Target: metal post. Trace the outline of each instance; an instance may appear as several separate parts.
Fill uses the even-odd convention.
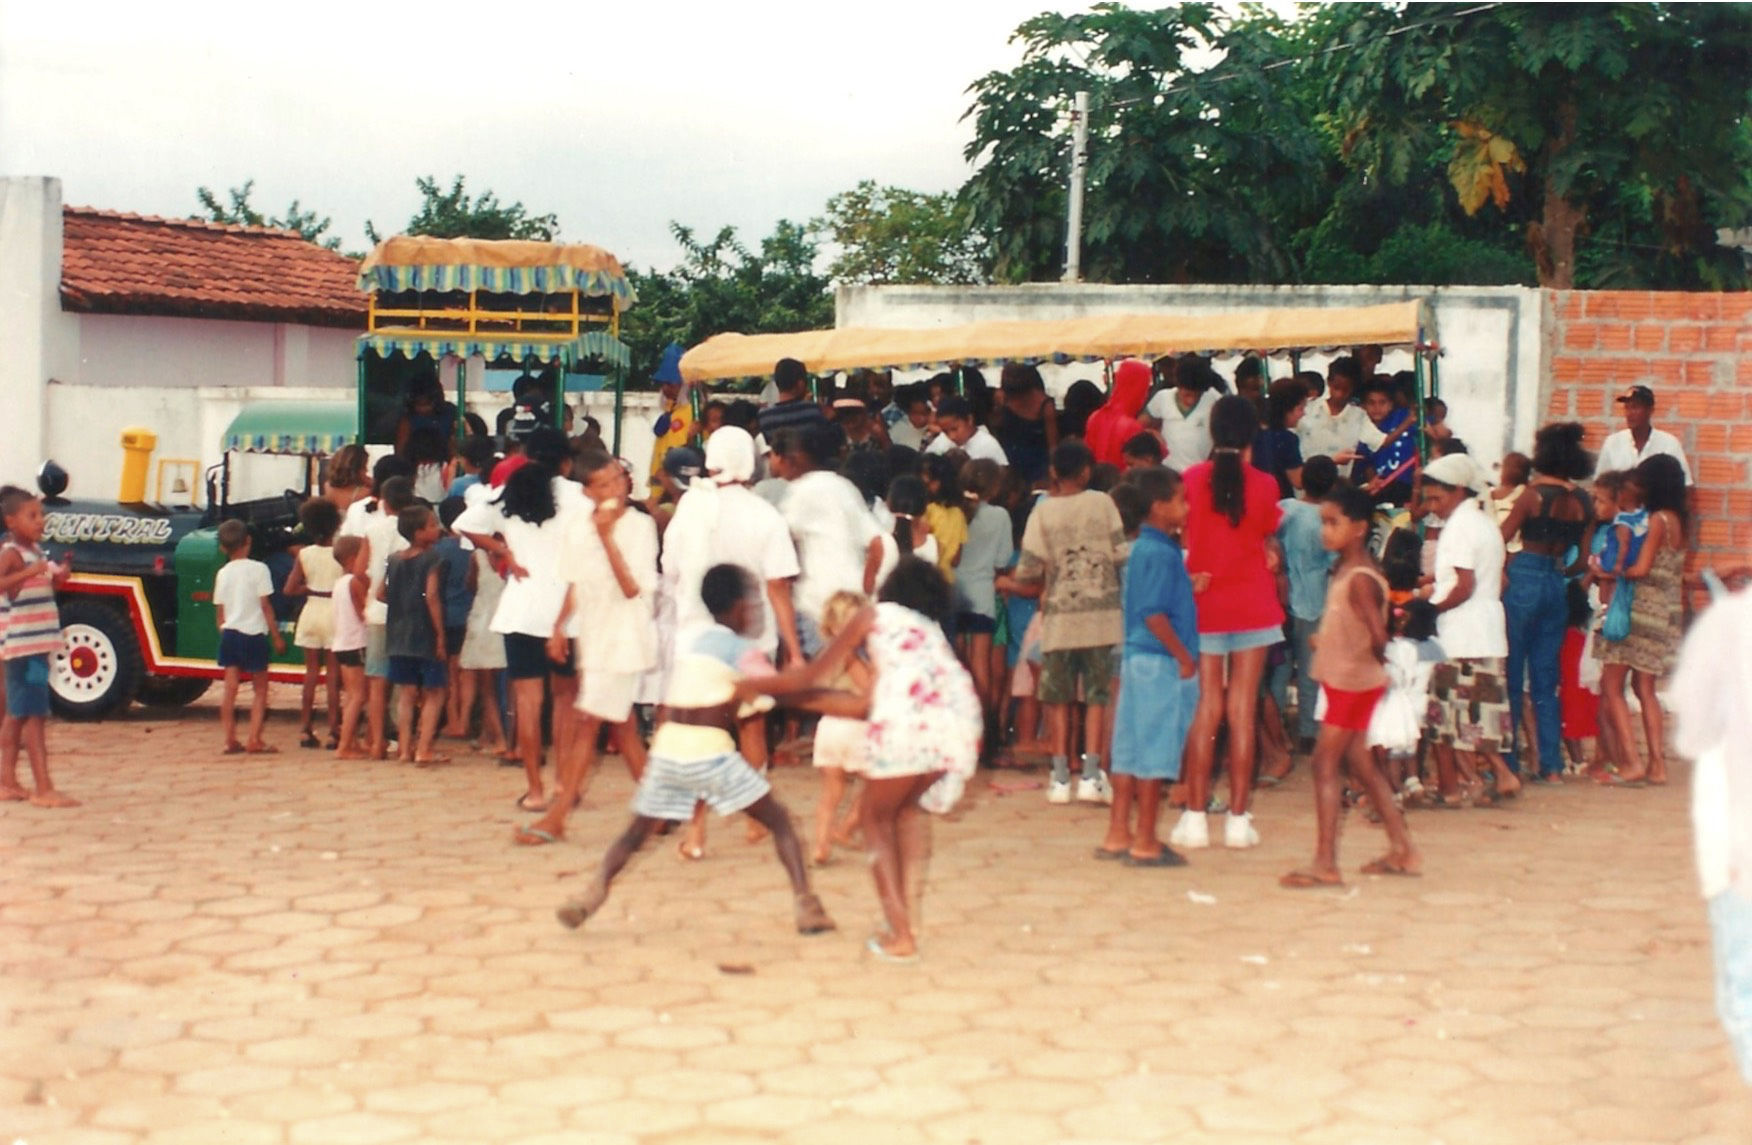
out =
[[[456,406],[457,412],[453,428],[453,436],[459,444],[467,436],[466,377],[468,358],[453,355],[456,361]]]
[[[624,394],[628,370],[617,363],[614,367],[614,394],[612,444],[611,452],[617,457],[621,456],[622,438],[622,427],[624,412]]]
[[[1081,241],[1084,201],[1084,188],[1087,166],[1087,132],[1089,105],[1089,92],[1075,92],[1072,131],[1072,148],[1066,250],[1066,264],[1063,279],[1064,283],[1077,283],[1081,281]]]
[[[365,443],[367,430],[367,402],[366,398],[367,370],[366,360],[369,350],[361,349],[357,358],[356,415],[357,419],[355,442],[361,444]]]

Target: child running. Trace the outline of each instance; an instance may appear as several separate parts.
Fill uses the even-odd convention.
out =
[[[1131,472],[1126,482],[1146,503],[1143,520],[1127,565],[1122,597],[1125,629],[1112,752],[1113,799],[1107,836],[1094,853],[1097,859],[1118,859],[1133,867],[1184,866],[1186,859],[1159,842],[1157,826],[1164,782],[1179,779],[1184,745],[1199,697],[1197,616],[1193,585],[1176,537],[1189,511],[1180,474],[1158,467]]]
[[[696,802],[704,801],[723,816],[744,812],[771,832],[778,856],[793,886],[797,932],[810,936],[836,928],[811,886],[801,847],[789,813],[772,792],[771,785],[737,750],[735,738],[739,708],[738,684],[750,672],[770,672],[772,666],[747,633],[758,628],[762,614],[755,577],[738,565],[713,565],[701,580],[700,593],[714,622],[677,655],[645,769],[633,801],[633,819],[609,848],[585,892],[562,905],[555,914],[564,926],[575,929],[602,908],[615,877],[663,821],[690,821]]]
[[[432,548],[442,534],[435,512],[421,503],[400,510],[397,527],[408,547],[388,562],[379,598],[387,607],[386,647],[389,683],[397,688],[398,760],[426,767],[441,762],[432,752],[444,710],[447,652],[443,605],[443,569],[440,555]],[[416,738],[415,711],[416,698],[420,707]]]
[[[364,708],[367,685],[364,664],[367,635],[364,617],[369,589],[369,556],[364,538],[354,535],[337,538],[333,549],[335,560],[345,570],[332,589],[334,658],[339,676],[342,703],[341,720],[335,754],[337,759],[361,759],[367,756],[357,739],[360,717]]]
[[[1342,885],[1337,858],[1337,837],[1341,794],[1340,765],[1345,763],[1379,812],[1389,838],[1389,853],[1363,866],[1364,874],[1411,876],[1421,874],[1421,859],[1410,840],[1403,815],[1365,740],[1370,718],[1388,683],[1383,657],[1387,642],[1387,584],[1366,550],[1374,502],[1368,492],[1343,483],[1335,487],[1321,506],[1323,544],[1338,555],[1316,641],[1312,674],[1321,684],[1324,706],[1312,761],[1317,822],[1315,857],[1311,865],[1282,876],[1280,885],[1291,889]]]
[[[277,751],[262,739],[268,709],[270,640],[275,654],[286,651],[271,604],[272,580],[266,564],[250,559],[252,541],[246,524],[233,518],[220,524],[216,537],[228,560],[215,577],[213,599],[220,636],[217,664],[225,670],[220,716],[225,754],[271,754]],[[253,698],[247,743],[241,743],[236,739],[235,703],[242,677],[252,678]]]
[[[289,573],[283,590],[286,597],[306,597],[294,628],[294,645],[303,651],[305,670],[301,700],[300,747],[313,750],[321,745],[313,730],[315,699],[320,680],[326,675],[327,720],[331,750],[337,747],[339,735],[338,677],[331,650],[333,638],[332,592],[343,571],[334,554],[333,542],[342,522],[340,510],[329,500],[314,497],[299,508],[299,519],[307,540]]]
[[[869,734],[861,818],[877,892],[888,930],[867,940],[866,949],[880,961],[903,963],[917,961],[917,943],[910,906],[920,898],[931,835],[924,811],[945,812],[951,809],[978,765],[981,713],[970,675],[955,657],[941,624],[950,606],[950,588],[938,569],[917,557],[904,558],[884,583],[879,604],[859,611],[817,659],[778,676],[745,681],[746,690],[793,696],[791,702],[808,702],[831,714],[868,714]],[[835,676],[861,646],[876,675],[869,700],[837,693],[815,694],[809,691]]]
[[[0,514],[8,535],[0,550],[0,594],[5,600],[0,639],[0,656],[5,666],[5,717],[0,726],[0,801],[29,801],[33,806],[57,809],[79,807],[79,801],[55,789],[50,775],[46,747],[46,720],[50,713],[50,659],[63,648],[55,591],[70,575],[66,565],[50,561],[39,546],[44,529],[43,502],[25,490],[12,487],[0,499]],[[28,755],[34,791],[27,792],[18,781],[17,768],[21,748]]]

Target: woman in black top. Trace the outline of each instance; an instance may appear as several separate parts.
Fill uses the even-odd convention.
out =
[[[1516,500],[1501,528],[1505,543],[1520,537],[1522,549],[1508,560],[1503,601],[1508,633],[1507,691],[1516,741],[1520,734],[1523,679],[1530,683],[1534,708],[1540,782],[1559,783],[1565,767],[1561,747],[1560,660],[1567,618],[1566,575],[1584,568],[1588,536],[1594,523],[1591,497],[1575,484],[1593,473],[1593,460],[1582,445],[1584,428],[1578,423],[1558,423],[1545,426],[1536,435],[1532,463],[1534,477]],[[1518,753],[1507,758],[1510,766],[1519,772]]]
[[[1010,465],[1030,487],[1046,481],[1051,451],[1056,447],[1059,435],[1058,413],[1046,391],[1039,370],[1033,365],[1011,364],[1003,368],[1000,382],[1001,404],[994,414],[991,430],[1005,451]]]

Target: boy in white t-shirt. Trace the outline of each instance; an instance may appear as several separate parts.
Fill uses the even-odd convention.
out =
[[[215,578],[213,598],[220,635],[218,663],[225,670],[220,716],[225,754],[272,753],[277,750],[263,742],[262,735],[268,708],[270,642],[275,653],[283,653],[286,647],[271,606],[272,580],[266,564],[250,559],[251,539],[244,522],[229,519],[218,528],[218,542],[228,559]],[[254,693],[247,743],[237,742],[235,704],[241,679],[250,676]]]

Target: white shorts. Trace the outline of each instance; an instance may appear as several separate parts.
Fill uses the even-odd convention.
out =
[[[819,720],[813,743],[812,762],[815,767],[841,769],[855,774],[864,770],[868,746],[868,729],[865,721],[824,714]]]
[[[580,681],[575,706],[579,711],[609,723],[622,723],[629,720],[639,689],[643,673],[625,673],[593,669],[580,671]]]

